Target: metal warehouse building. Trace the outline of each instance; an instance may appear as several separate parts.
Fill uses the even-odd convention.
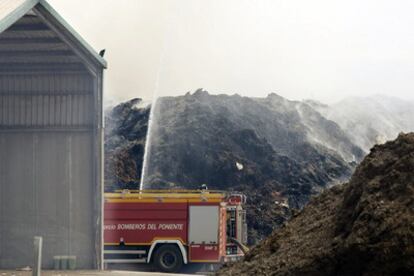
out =
[[[103,177],[102,84],[103,71],[106,66],[105,62],[44,0],[0,0],[0,268],[9,269],[32,265],[33,259],[33,236],[43,236],[43,268],[53,268],[53,255],[77,255],[77,267],[83,269],[100,268],[102,264],[102,181]]]

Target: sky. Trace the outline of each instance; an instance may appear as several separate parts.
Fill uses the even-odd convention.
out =
[[[383,94],[414,101],[414,15],[414,0],[285,0],[76,0],[48,0],[52,6],[97,50],[106,49],[105,57],[109,66],[105,73],[105,103],[110,104],[138,97],[150,102],[154,96],[179,95],[202,87],[213,94],[240,94],[245,96],[262,97],[273,92],[290,99],[298,100],[311,98],[327,103],[333,103],[348,96],[364,96]]]

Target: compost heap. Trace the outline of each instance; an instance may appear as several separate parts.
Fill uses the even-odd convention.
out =
[[[333,187],[312,199],[308,205],[281,228],[247,254],[243,261],[224,267],[217,275],[414,275],[414,133],[400,135],[396,140],[372,148],[370,153],[357,168],[349,183]]]

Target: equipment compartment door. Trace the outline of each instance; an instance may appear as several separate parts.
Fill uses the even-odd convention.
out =
[[[219,224],[219,206],[189,206],[189,244],[218,244]]]

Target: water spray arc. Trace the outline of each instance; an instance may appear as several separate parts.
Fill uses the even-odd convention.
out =
[[[154,124],[154,119],[156,107],[158,101],[159,87],[160,79],[164,62],[166,49],[167,36],[170,31],[168,27],[171,26],[171,12],[169,12],[164,33],[163,43],[160,55],[159,64],[156,77],[156,81],[155,83],[149,118],[144,150],[143,163],[141,173],[140,181],[139,190],[145,189],[145,182],[148,172],[148,167],[151,153],[152,139]]]
[[[153,119],[157,101],[157,95],[155,95],[159,93],[154,92],[153,100],[152,100],[148,124],[148,126],[145,143],[143,162],[140,181],[139,190],[143,190],[144,188],[145,179],[147,175],[148,171],[148,163],[150,155],[152,137],[153,123]],[[158,83],[158,76],[156,82]]]

